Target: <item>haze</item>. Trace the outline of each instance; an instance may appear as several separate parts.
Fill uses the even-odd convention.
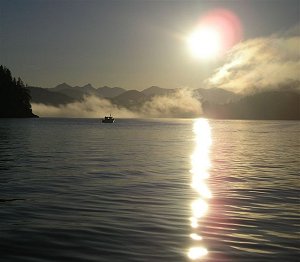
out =
[[[90,82],[93,86],[118,86],[128,89],[140,90],[153,85],[169,88],[185,87],[198,88],[207,85],[221,86],[228,88],[234,87],[251,80],[255,81],[259,78],[263,86],[281,83],[287,80],[298,81],[297,71],[299,56],[299,0],[267,1],[126,1],[74,1],[0,0],[0,62],[10,68],[15,76],[19,76],[30,86],[53,87],[64,81],[71,85],[83,85]],[[239,46],[236,50],[240,52],[248,51],[250,42],[254,48],[250,51],[256,56],[260,55],[255,46],[269,43],[270,39],[276,39],[275,52],[268,51],[268,69],[266,73],[269,77],[274,67],[272,57],[277,55],[279,50],[280,58],[275,66],[275,72],[279,72],[276,66],[284,63],[283,75],[264,82],[266,75],[245,76],[244,71],[232,66],[235,51],[229,50],[222,56],[204,61],[190,55],[185,39],[205,14],[220,8],[228,10],[236,15],[240,21],[242,33]],[[226,78],[218,71],[229,69],[239,78],[234,80]],[[256,70],[259,64],[259,60],[250,63]]]

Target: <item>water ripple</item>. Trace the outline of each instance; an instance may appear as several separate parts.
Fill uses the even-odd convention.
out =
[[[202,257],[201,262],[298,261],[300,250],[299,178],[300,154],[298,147],[300,128],[299,122],[286,121],[208,121],[211,131],[211,146],[206,139],[196,138],[193,129],[195,120],[119,120],[112,126],[103,125],[94,119],[46,119],[22,120],[2,119],[0,123],[0,251],[2,261],[31,261],[36,262],[64,261],[188,261],[193,258]],[[189,158],[194,151],[198,155],[194,158]],[[203,126],[198,131],[204,133]],[[200,196],[205,203],[199,201]]]

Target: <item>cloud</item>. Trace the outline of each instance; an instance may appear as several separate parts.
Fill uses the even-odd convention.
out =
[[[208,85],[228,89],[237,92],[245,92],[255,90],[257,91],[262,90],[286,87],[300,89],[300,35],[299,24],[286,32],[265,37],[252,39],[245,41],[235,46],[228,54],[227,61],[224,65],[217,69],[215,73],[208,79]]]
[[[32,103],[32,108],[34,113],[42,117],[78,117],[101,118],[111,113],[113,115],[117,118],[158,117],[198,117],[201,113],[201,104],[197,99],[193,97],[191,92],[185,89],[181,89],[170,95],[158,96],[153,97],[152,99],[146,102],[139,108],[134,111],[112,104],[109,100],[91,96],[85,97],[82,102],[76,102],[56,107],[43,104]]]
[[[138,115],[124,108],[121,108],[117,106],[112,104],[109,100],[103,99],[93,96],[89,96],[84,98],[83,102],[76,102],[56,107],[43,104],[32,103],[32,108],[34,113],[42,117],[80,117],[101,118],[105,115],[112,114],[117,116],[121,118],[131,118],[138,117]]]
[[[152,100],[145,103],[141,109],[142,116],[151,117],[195,117],[200,116],[202,111],[201,104],[197,99],[193,97],[192,92],[186,89],[178,89],[177,91],[171,94],[162,96],[155,96]]]

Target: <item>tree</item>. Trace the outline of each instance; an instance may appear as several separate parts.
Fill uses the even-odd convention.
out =
[[[23,82],[20,77],[17,79],[12,77],[10,70],[4,66],[0,65],[0,117],[4,118],[11,117],[38,117],[32,113],[31,105],[30,102],[31,98],[29,89]]]

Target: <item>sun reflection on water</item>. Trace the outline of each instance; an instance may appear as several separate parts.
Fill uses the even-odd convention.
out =
[[[199,259],[200,258],[206,255],[207,255],[208,252],[206,248],[204,247],[192,247],[189,249],[188,256],[189,258],[193,260]]]
[[[209,125],[208,120],[202,118],[195,120],[194,124],[193,129],[195,136],[195,140],[196,144],[195,149],[191,157],[191,168],[190,172],[192,176],[191,186],[193,190],[199,194],[198,198],[192,201],[191,206],[191,210],[192,216],[190,219],[192,230],[190,237],[193,241],[195,245],[189,248],[187,255],[191,260],[199,260],[208,254],[208,250],[202,243],[203,238],[196,231],[199,226],[200,221],[203,216],[208,212],[209,206],[206,199],[212,198],[212,194],[206,183],[206,180],[209,176],[209,171],[211,164],[209,154],[210,147],[212,143],[211,134],[211,130]]]

